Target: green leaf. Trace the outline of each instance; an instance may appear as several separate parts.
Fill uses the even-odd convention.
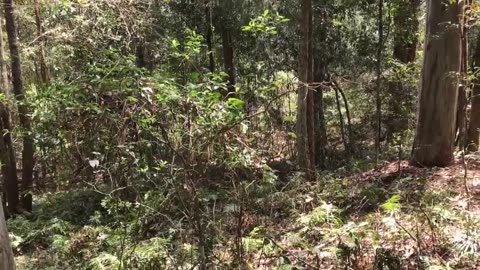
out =
[[[177,39],[173,39],[172,42],[172,47],[174,48],[178,48],[176,47],[180,46],[180,44]]]
[[[401,208],[400,199],[402,198],[397,194],[395,195],[394,195],[390,198],[383,204],[382,203],[381,208],[385,210],[390,212],[398,210]]]

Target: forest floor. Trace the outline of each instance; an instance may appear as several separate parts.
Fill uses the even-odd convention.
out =
[[[276,237],[272,241],[284,251],[286,256],[296,261],[291,264],[306,266],[307,269],[480,269],[480,162],[479,157],[471,155],[463,159],[457,158],[455,164],[449,167],[428,169],[411,166],[406,160],[385,163],[381,168],[355,173],[346,173],[341,186],[343,199],[338,200],[328,196],[323,198],[334,204],[325,203],[321,206],[301,215],[299,219],[286,219],[271,228]],[[336,204],[340,209],[342,221],[337,224],[327,221],[328,211]],[[275,269],[271,262],[260,260],[254,269]],[[328,184],[323,186],[329,195],[335,194],[337,187]],[[323,220],[311,222],[315,218],[315,214],[320,215]],[[306,201],[310,201],[310,195],[306,195]],[[302,194],[312,194],[305,190]],[[297,225],[305,221],[303,226]],[[338,263],[339,256],[342,262]]]
[[[300,178],[294,176],[277,191],[260,202],[264,211],[258,211],[258,205],[244,208],[241,225],[243,253],[238,256],[245,262],[244,269],[472,269],[480,269],[480,159],[475,156],[466,156],[467,172],[465,176],[465,164],[459,158],[455,165],[445,168],[424,169],[410,166],[407,161],[386,162],[380,168],[366,171],[345,169],[323,174],[319,183],[304,183]],[[110,264],[95,257],[106,255],[92,253],[101,251],[97,242],[108,233],[96,233],[94,238],[87,228],[97,226],[88,213],[88,221],[82,221],[75,228],[69,225],[61,228],[58,216],[50,223],[44,220],[33,226],[25,220],[14,220],[9,222],[17,251],[17,269],[117,269]],[[214,254],[216,269],[234,269],[224,261],[233,261],[231,253],[235,245],[235,237],[239,225],[234,214],[230,219],[226,216],[219,227],[224,232],[223,241],[215,249]],[[72,200],[68,195],[61,199],[47,199],[42,211],[57,213],[76,206],[63,205]],[[185,269],[171,262],[165,269]],[[103,268],[93,267],[93,262],[103,263]],[[59,227],[51,231],[48,226]],[[66,217],[71,221],[77,217]],[[90,263],[82,264],[88,258]],[[96,208],[90,205],[85,208]]]

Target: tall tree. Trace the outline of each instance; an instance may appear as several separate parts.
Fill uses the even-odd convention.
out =
[[[313,29],[312,0],[301,0],[301,19],[300,26],[302,34],[302,42],[300,50],[301,51],[299,65],[299,78],[301,82],[299,89],[297,107],[297,144],[298,160],[300,168],[305,171],[307,180],[313,180],[315,169],[315,137],[314,94],[310,88],[310,84],[313,80]]]
[[[461,82],[459,87],[458,98],[457,112],[456,125],[456,131],[457,137],[456,141],[459,147],[463,150],[466,146],[467,134],[468,123],[466,118],[467,114],[468,98],[467,96],[468,78],[469,48],[469,35],[468,24],[469,18],[468,14],[471,12],[466,11],[463,21],[462,36],[462,44],[461,73],[460,71]],[[464,0],[465,8],[469,8],[471,4],[471,0]]]
[[[8,211],[13,214],[17,211],[19,202],[18,181],[16,169],[16,162],[15,151],[11,134],[12,134],[12,129],[10,107],[9,105],[11,101],[10,84],[8,77],[7,65],[5,59],[4,51],[3,28],[3,17],[0,20],[0,60],[1,92],[5,95],[5,100],[0,103],[0,160],[2,163],[2,171],[4,182],[4,189],[8,205]]]
[[[378,164],[380,152],[380,148],[382,121],[381,107],[382,107],[381,95],[382,81],[382,65],[383,59],[384,37],[384,33],[383,27],[384,29],[383,20],[383,0],[378,0],[378,39],[376,71],[377,75],[376,96],[376,116],[377,124],[376,129],[375,152],[375,160],[376,164]]]
[[[473,80],[472,85],[471,107],[467,141],[467,147],[470,152],[478,151],[480,143],[480,80],[478,76]],[[480,68],[480,35],[478,35],[475,50],[473,54],[473,62],[472,60],[473,71],[475,74],[479,74]]]
[[[4,0],[4,7],[7,33],[11,59],[11,68],[13,84],[13,91],[18,103],[18,110],[20,123],[23,133],[22,169],[22,206],[28,211],[32,211],[32,197],[30,193],[32,188],[33,182],[34,152],[34,146],[31,131],[30,108],[26,102],[24,89],[20,53],[18,43],[17,28],[15,16],[15,9],[13,0]]]
[[[209,62],[209,68],[211,72],[215,72],[215,64],[213,48],[213,33],[212,16],[212,12],[211,1],[207,0],[205,2],[205,11],[206,31],[206,39],[208,52]]]
[[[47,64],[46,65],[45,48],[45,38],[40,11],[38,0],[34,0],[34,12],[37,31],[37,41],[39,48],[38,54],[40,69],[40,76],[42,84],[47,85],[49,84],[50,77]]]
[[[326,71],[326,67],[318,57],[314,63],[314,82],[318,85],[315,90],[314,95],[315,117],[314,121],[315,125],[315,150],[316,158],[315,156],[316,165],[322,168],[326,167],[325,161],[327,142],[327,135],[325,118],[324,111],[324,104],[323,97],[324,87],[322,84],[325,80]]]
[[[464,1],[459,0],[449,1],[428,0],[427,5],[426,40],[424,54],[424,59],[418,108],[416,132],[412,154],[411,163],[420,166],[449,166],[453,161],[455,134],[455,127],[459,82],[459,74],[461,70],[462,38],[463,12]]]

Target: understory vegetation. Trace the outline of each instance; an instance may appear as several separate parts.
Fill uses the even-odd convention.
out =
[[[204,1],[176,0],[117,0],[3,1],[0,22],[6,34],[1,34],[0,157],[2,172],[2,191],[8,231],[17,269],[386,269],[480,269],[480,155],[478,151],[480,116],[478,68],[480,61],[480,34],[476,22],[480,9],[474,1],[364,0],[335,0],[263,1],[241,0]]]

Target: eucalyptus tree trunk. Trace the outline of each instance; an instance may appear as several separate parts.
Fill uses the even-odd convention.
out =
[[[412,154],[411,163],[418,166],[447,166],[452,164],[454,160],[455,125],[457,110],[457,105],[459,82],[459,75],[461,68],[462,46],[463,1],[450,1],[428,0],[427,5],[426,40],[424,54],[424,60],[420,87],[416,132]]]
[[[315,117],[314,94],[309,85],[313,80],[313,29],[312,0],[301,0],[301,22],[300,26],[302,34],[301,55],[300,53],[299,79],[301,84],[299,88],[297,107],[297,144],[298,162],[301,169],[305,172],[306,180],[313,180],[315,171]]]
[[[316,58],[314,64],[314,80],[317,85],[316,90],[314,94],[315,116],[314,122],[315,124],[315,150],[316,158],[315,156],[316,165],[321,168],[326,168],[326,159],[327,137],[326,125],[324,111],[324,106],[323,95],[324,87],[322,84],[325,79],[326,69],[325,65],[320,62],[320,59]]]
[[[463,150],[467,147],[467,133],[468,125],[466,117],[467,117],[467,109],[468,103],[467,90],[469,81],[468,78],[469,46],[469,35],[468,25],[469,17],[466,12],[464,17],[463,15],[462,42],[462,54],[461,69],[460,74],[461,82],[459,87],[457,109],[456,128],[456,132],[457,136],[456,141],[459,148]],[[466,8],[470,7],[472,1],[468,0],[464,0],[464,4]]]
[[[13,253],[6,224],[4,211],[2,205],[0,205],[0,270],[13,270],[15,269],[15,265]],[[0,201],[2,196],[0,194]]]
[[[2,171],[4,182],[4,192],[7,200],[9,213],[14,214],[17,210],[19,206],[19,201],[18,180],[17,176],[15,151],[11,135],[12,131],[10,103],[11,101],[10,84],[8,77],[7,65],[5,59],[3,33],[3,18],[0,18],[0,75],[1,79],[0,81],[1,91],[5,97],[5,101],[0,104],[0,130],[2,131],[0,135],[0,160],[2,163]]]
[[[24,91],[20,53],[18,43],[17,28],[14,11],[15,9],[13,0],[4,0],[4,7],[7,33],[11,59],[11,66],[13,85],[13,91],[18,103],[18,110],[20,123],[23,133],[22,169],[22,206],[28,211],[32,211],[32,197],[30,193],[32,189],[33,181],[34,153],[34,149],[30,115],[30,109],[26,102]]]
[[[468,131],[467,143],[468,151],[473,152],[478,151],[480,143],[480,80],[478,77],[473,80],[472,85],[471,107]],[[477,39],[475,50],[473,54],[473,68],[475,73],[478,73],[480,66],[480,34]]]

